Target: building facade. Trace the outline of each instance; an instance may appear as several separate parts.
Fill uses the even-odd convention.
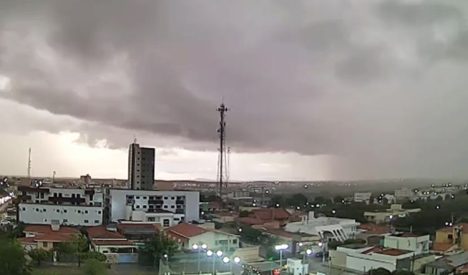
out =
[[[363,203],[369,204],[371,200],[372,193],[370,192],[358,192],[354,193],[354,202]]]
[[[129,147],[128,175],[129,187],[134,190],[152,190],[154,182],[154,175],[155,153],[155,148],[149,148],[141,147],[136,143],[132,143]]]
[[[159,224],[163,227],[169,227],[182,222],[190,222],[199,220],[199,209],[200,205],[198,192],[184,191],[160,191],[138,190],[112,189],[109,191],[110,197],[110,221],[117,222],[120,220],[135,221],[147,223],[154,223]]]
[[[52,223],[65,225],[88,226],[93,226],[103,224],[104,201],[102,192],[94,189],[65,188],[43,187],[36,187],[18,186],[19,195],[18,214],[18,221],[27,224],[52,224]]]

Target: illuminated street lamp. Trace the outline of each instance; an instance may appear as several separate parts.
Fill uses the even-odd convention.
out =
[[[282,263],[282,254],[284,249],[285,251],[288,247],[288,245],[286,244],[280,244],[282,245],[277,245],[275,246],[275,250],[279,251],[280,255],[280,264],[281,268],[283,266]]]
[[[197,251],[198,255],[197,260],[198,272],[200,272],[200,255],[201,251],[207,249],[207,245],[205,244],[193,244],[192,247],[192,249]]]
[[[312,254],[312,250],[311,249],[307,249],[304,254],[303,257],[303,263],[305,263],[306,257],[308,257]]]

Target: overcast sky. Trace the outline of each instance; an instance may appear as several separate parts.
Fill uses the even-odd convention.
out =
[[[227,118],[227,139],[232,152],[230,158],[230,179],[246,179],[311,180],[434,177],[468,178],[468,0],[417,1],[313,0],[295,1],[230,0],[194,1],[126,1],[104,0],[10,1],[0,0],[0,153],[0,174],[26,175],[28,147],[32,147],[32,174],[38,176],[49,176],[55,170],[58,176],[77,176],[88,173],[95,177],[127,178],[127,147],[136,136],[142,145],[156,147],[156,177],[162,179],[215,179],[217,160],[217,107],[223,99],[230,109]]]

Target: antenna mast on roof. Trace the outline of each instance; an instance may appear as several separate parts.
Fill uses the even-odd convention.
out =
[[[226,124],[224,120],[225,116],[225,114],[228,110],[228,109],[223,102],[217,110],[218,111],[220,115],[220,119],[218,132],[219,136],[219,151],[218,172],[219,177],[218,180],[219,188],[218,193],[219,197],[222,197],[224,170],[223,166],[225,159],[225,130]]]
[[[28,159],[28,164],[27,173],[29,180],[31,177],[31,148],[29,148]]]

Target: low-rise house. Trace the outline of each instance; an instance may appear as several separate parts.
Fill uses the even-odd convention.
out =
[[[354,244],[350,245],[339,246],[336,250],[330,251],[330,263],[332,266],[356,272],[361,272],[365,273],[372,269],[384,268],[390,271],[400,270],[415,271],[419,271],[425,263],[432,261],[436,258],[433,255],[427,254],[416,255],[414,252],[405,250],[390,248],[386,248],[377,246],[373,247],[367,247],[363,245]]]
[[[333,240],[340,241],[344,241],[348,239],[354,239],[358,233],[358,229],[359,223],[353,219],[349,219],[332,217],[319,217],[315,218],[313,210],[308,215],[302,217],[302,221],[298,222],[294,222],[286,224],[285,229],[286,231],[294,233],[303,233],[311,235],[318,235],[321,239],[329,241]]]
[[[415,253],[415,255],[425,254],[429,253],[429,249],[430,239],[429,235],[417,235],[413,233],[406,232],[404,233],[397,233],[385,236],[384,241],[384,247],[404,250],[411,251]]]
[[[116,228],[103,226],[98,226],[92,227],[86,229],[90,243],[90,249],[104,254],[106,255],[108,262],[115,263],[136,263],[138,260],[137,247],[133,241],[128,240],[125,236],[118,232]]]
[[[258,209],[253,209],[248,217],[239,217],[237,220],[239,223],[247,225],[261,225],[270,227],[275,228],[279,228],[289,223],[287,222],[301,220],[296,216],[291,214],[284,209],[280,208],[262,208]]]
[[[370,192],[358,192],[354,193],[354,202],[363,203],[369,204],[371,200],[372,193]]]
[[[360,232],[358,233],[357,238],[366,240],[367,244],[370,245],[383,245],[383,243],[385,236],[390,234],[391,233],[391,229],[389,226],[385,225],[380,225],[369,223],[365,224],[360,224],[359,227]]]
[[[447,256],[438,259],[425,265],[425,274],[435,275],[452,274],[466,274],[468,271],[468,252],[463,252],[463,253]]]
[[[185,223],[181,223],[177,225],[164,230],[164,234],[170,239],[174,240],[178,244],[181,249],[187,250],[191,250],[194,244],[200,245],[205,243],[209,249],[216,250],[229,251],[233,251],[239,247],[239,236],[232,234],[213,229],[209,229],[205,228],[192,224]]]
[[[117,231],[128,239],[133,241],[142,243],[155,237],[160,232],[161,228],[159,224],[145,223],[120,223],[116,225]]]
[[[57,247],[60,243],[72,241],[74,237],[80,235],[80,231],[78,229],[70,227],[62,227],[58,225],[27,225],[24,230],[25,238],[19,238],[18,240],[27,251],[38,248],[46,250],[52,250]]]
[[[468,251],[468,223],[461,223],[459,224],[442,228],[436,231],[436,235],[433,244],[432,250],[437,253],[446,254],[450,254],[459,251]]]
[[[410,209],[403,209],[401,204],[392,204],[389,209],[387,209],[384,211],[368,211],[364,212],[364,217],[365,217],[367,221],[375,223],[387,223],[391,221],[391,220],[399,217],[402,218],[406,217],[414,213],[420,212],[421,210],[420,208]]]

